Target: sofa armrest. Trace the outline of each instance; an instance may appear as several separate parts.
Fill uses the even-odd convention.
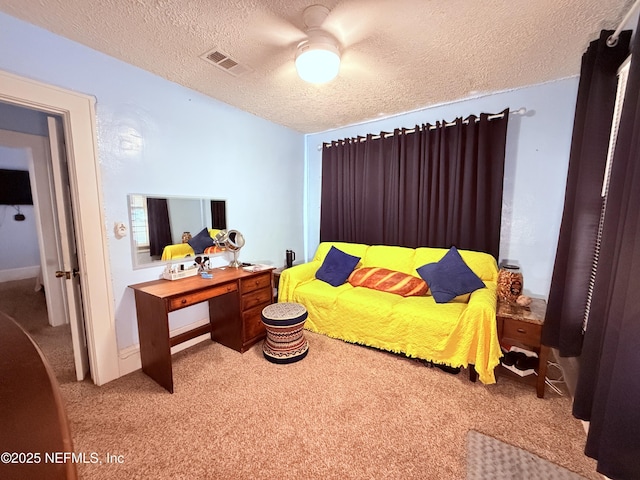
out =
[[[492,310],[495,314],[497,307],[497,283],[490,281],[484,281],[486,287],[473,291],[469,298],[468,304],[470,305],[474,304],[475,308],[480,308]]]
[[[284,302],[291,301],[292,295],[296,287],[301,284],[315,279],[315,274],[322,263],[315,261],[310,262],[294,266],[283,270],[280,277],[278,292],[278,302]]]
[[[471,294],[468,305],[462,315],[465,320],[473,323],[476,336],[472,344],[475,345],[475,358],[473,362],[481,381],[486,384],[495,383],[494,369],[499,363],[499,359],[502,355],[498,338],[496,318],[497,294],[497,282],[485,281],[486,288],[476,290]]]

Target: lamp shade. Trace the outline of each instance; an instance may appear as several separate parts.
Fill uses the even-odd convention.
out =
[[[340,67],[340,58],[338,48],[330,43],[318,42],[303,42],[298,48],[298,50],[295,61],[297,72],[301,79],[310,83],[319,84],[328,82],[334,79],[338,74]]]

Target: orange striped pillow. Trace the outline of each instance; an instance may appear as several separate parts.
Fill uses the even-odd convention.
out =
[[[411,296],[418,296],[425,295],[429,288],[423,279],[407,274],[400,272],[378,267],[365,267],[354,270],[348,278],[348,282],[353,286],[359,286],[396,294],[406,297]]]

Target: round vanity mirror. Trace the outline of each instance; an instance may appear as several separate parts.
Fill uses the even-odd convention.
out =
[[[228,265],[231,267],[240,267],[243,265],[238,260],[239,251],[245,244],[245,240],[243,235],[239,231],[235,230],[229,230],[227,236],[228,238],[226,244],[227,248],[233,252],[234,257],[233,261]]]

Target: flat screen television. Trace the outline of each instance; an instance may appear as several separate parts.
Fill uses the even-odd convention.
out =
[[[33,205],[33,201],[29,176],[29,171],[0,169],[0,205]]]

